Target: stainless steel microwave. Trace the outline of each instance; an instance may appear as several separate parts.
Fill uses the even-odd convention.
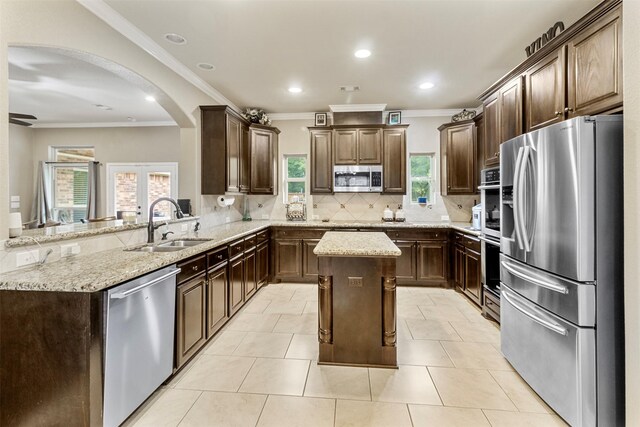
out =
[[[338,166],[334,166],[334,192],[382,192],[382,165],[364,166]]]

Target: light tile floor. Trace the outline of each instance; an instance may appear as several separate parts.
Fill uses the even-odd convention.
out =
[[[397,291],[398,311],[398,370],[389,369],[318,366],[317,319],[317,287],[309,284],[272,284],[260,290],[252,299],[182,371],[161,388],[126,422],[125,426],[211,426],[215,427],[312,426],[342,427],[351,426],[407,427],[432,426],[525,426],[538,427],[566,425],[524,382],[500,353],[500,334],[495,324],[483,318],[479,310],[464,297],[451,290],[399,286]]]

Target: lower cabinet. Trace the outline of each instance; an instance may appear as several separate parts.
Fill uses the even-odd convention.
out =
[[[403,281],[416,281],[416,242],[412,241],[394,241],[395,245],[401,250],[402,254],[396,258],[396,279],[399,283]]]
[[[244,258],[244,301],[247,301],[257,290],[256,267],[256,249],[254,248],[245,253]]]
[[[483,301],[483,296],[481,280],[481,263],[480,244],[479,239],[458,233],[455,233],[454,238],[456,242],[453,252],[453,278],[454,284],[457,290],[463,293],[479,306],[481,306]]]
[[[318,257],[312,252],[317,245],[320,239],[306,239],[302,241],[303,251],[303,279],[311,281],[318,281]]]
[[[228,281],[227,268],[227,261],[208,271],[207,290],[207,338],[213,336],[224,324],[229,317],[228,303],[227,298]]]
[[[244,253],[229,261],[229,309],[230,315],[233,315],[237,310],[241,308],[245,301],[244,294],[244,275],[245,271],[244,264]]]
[[[204,345],[207,338],[206,315],[206,299],[207,283],[205,271],[203,273],[177,286],[176,331],[176,366],[180,367]]]
[[[258,289],[267,284],[269,277],[269,241],[264,241],[263,243],[259,244],[256,250],[256,275],[257,285]]]
[[[448,246],[447,242],[441,242],[435,241],[433,242],[428,241],[424,242],[417,242],[417,278],[419,281],[440,282],[446,282],[448,278]]]
[[[277,239],[273,241],[274,257],[274,275],[276,279],[302,279],[302,239]]]

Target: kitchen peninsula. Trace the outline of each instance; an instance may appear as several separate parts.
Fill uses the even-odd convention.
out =
[[[402,253],[384,232],[326,232],[314,250],[319,260],[318,299],[319,308],[318,315],[319,364],[327,364],[378,367],[397,367],[396,336],[396,259]]]

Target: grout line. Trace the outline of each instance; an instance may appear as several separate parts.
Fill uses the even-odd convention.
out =
[[[371,380],[370,369],[372,368],[367,368],[368,380],[369,385],[369,389],[370,401],[374,402],[373,401],[372,396],[372,389]]]
[[[239,393],[240,390],[245,381],[252,369],[255,365],[258,358],[254,357],[254,360],[250,367],[247,371],[242,380],[242,381],[236,390],[235,393]]]
[[[195,405],[199,399],[203,396],[204,392],[205,391],[200,391],[200,393],[196,399],[193,402],[189,408],[180,419],[180,421],[175,425],[178,426],[179,426],[190,411]]]
[[[441,395],[436,384],[436,383],[431,375],[431,373],[428,366],[425,366],[428,376],[432,383],[442,405],[444,407],[445,405]]]
[[[303,397],[305,396],[306,388],[310,372],[311,361],[309,360],[308,362],[307,373],[305,377],[305,381],[301,397]]]
[[[287,359],[286,356],[288,352],[292,342],[295,335],[295,333],[291,333],[291,337],[288,344],[283,357],[281,358],[283,359]]]
[[[413,427],[415,427],[415,423],[414,423],[412,415],[409,404],[407,402],[406,404],[407,410],[409,414],[409,419],[412,426]],[[434,386],[435,388],[435,383]]]
[[[266,395],[265,401],[264,402],[260,411],[260,413],[256,420],[256,423],[254,427],[257,427],[258,424],[266,406],[267,400],[268,400],[270,395]]]

